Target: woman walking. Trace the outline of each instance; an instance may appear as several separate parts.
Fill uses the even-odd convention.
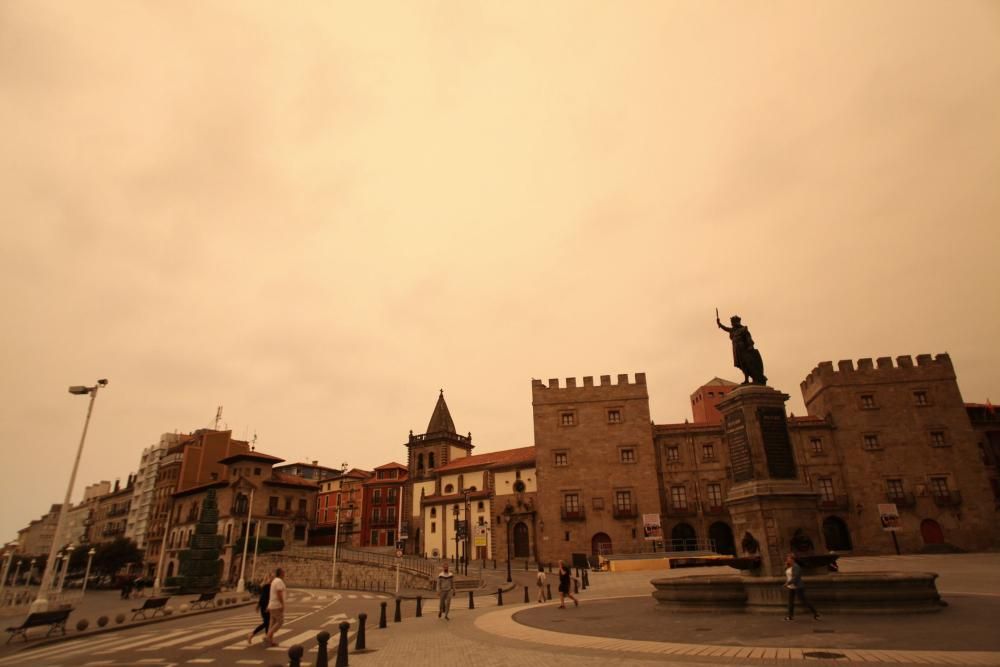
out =
[[[544,567],[540,562],[538,568],[538,572],[536,578],[536,584],[538,596],[537,595],[537,600],[540,604],[546,601],[545,589],[546,577]]]
[[[559,609],[565,609],[565,600],[566,596],[573,600],[575,606],[579,606],[579,602],[570,591],[570,585],[571,573],[562,560],[559,560],[559,582],[560,604]]]
[[[794,619],[795,598],[798,597],[799,601],[813,613],[814,620],[820,620],[820,615],[812,605],[805,597],[805,588],[801,576],[801,568],[796,561],[793,554],[788,554],[785,562],[786,568],[785,572],[786,578],[785,587],[788,591],[788,612],[785,618],[786,622]]]
[[[261,615],[262,623],[255,628],[249,635],[247,641],[249,645],[256,634],[262,631],[266,634],[269,628],[270,620],[270,614],[267,609],[270,593],[270,577],[267,577],[259,590],[257,609]]]

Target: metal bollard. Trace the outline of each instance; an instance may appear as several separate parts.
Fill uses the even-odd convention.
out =
[[[302,647],[299,645],[294,645],[288,649],[289,667],[300,667],[301,658],[304,652]]]
[[[493,569],[496,570],[497,568],[497,561],[494,557],[493,562]]]
[[[335,667],[348,667],[348,632],[350,625],[348,621],[344,621],[339,624],[340,636]],[[320,667],[318,663],[316,667]]]
[[[387,602],[384,601],[380,603],[381,613],[378,628],[383,629],[387,627],[386,613],[387,607]]]
[[[330,638],[330,633],[322,630],[316,637],[318,644],[318,652],[315,667],[328,667],[328,650],[327,645]]]
[[[422,617],[422,596],[417,596],[416,601],[416,617]]]
[[[550,601],[552,600],[552,597],[551,584],[546,584],[546,599]]]
[[[552,574],[552,564],[550,561],[548,564],[548,573]]]
[[[574,592],[575,594],[579,594],[579,579],[574,578],[573,580],[574,584]]]
[[[502,606],[503,604],[502,588],[498,588],[497,594],[498,598],[498,606]]]
[[[366,640],[365,635],[365,629],[367,617],[367,613],[360,613],[358,616],[358,629],[356,639],[355,651],[365,650],[366,648],[365,644]]]
[[[470,609],[474,609],[475,607],[473,594],[472,590],[468,591],[469,599],[469,604],[468,608]]]
[[[589,578],[588,571],[585,569],[583,572],[583,587],[585,591],[589,586]]]
[[[529,601],[529,595],[528,586],[524,586],[524,603],[528,603]]]
[[[395,601],[394,623],[397,623],[401,622],[401,599],[397,597]]]
[[[525,563],[525,565],[524,570],[527,571],[529,570],[528,564],[528,560],[526,558]]]

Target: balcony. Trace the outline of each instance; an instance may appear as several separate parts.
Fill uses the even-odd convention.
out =
[[[962,497],[959,491],[952,490],[933,494],[933,498],[936,505],[940,507],[953,507],[961,505],[962,501]]]
[[[896,504],[897,508],[912,507],[915,505],[915,499],[913,494],[904,492],[905,493],[891,493],[887,494],[887,502]]]
[[[705,504],[703,507],[703,513],[706,515],[722,515],[726,513],[726,508],[722,505]]]
[[[692,505],[670,505],[665,512],[667,516],[677,518],[688,517],[692,517],[696,515],[696,508]]]
[[[635,505],[627,507],[613,507],[613,517],[616,519],[635,519],[638,515],[637,507]]]
[[[389,528],[393,528],[397,526],[397,521],[394,517],[392,518],[388,518],[372,519],[369,525],[373,528],[378,528],[382,527]]]
[[[289,517],[293,515],[293,511],[289,509],[288,510],[282,509],[275,507],[269,507],[267,511],[267,516],[274,517]]]
[[[561,519],[564,521],[585,521],[585,513],[583,508],[568,509],[562,506],[561,511]]]
[[[823,510],[834,511],[845,511],[849,509],[849,498],[845,495],[838,495],[830,497],[820,497],[818,501],[818,507]]]

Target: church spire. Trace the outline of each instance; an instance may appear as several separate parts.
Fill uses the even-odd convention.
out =
[[[426,431],[427,434],[446,432],[447,433],[456,433],[455,426],[444,398],[443,394],[442,388]]]

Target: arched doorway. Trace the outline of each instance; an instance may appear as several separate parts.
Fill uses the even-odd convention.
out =
[[[720,554],[727,554],[734,555],[736,554],[734,537],[731,529],[727,523],[721,521],[712,524],[709,528],[709,537],[714,543],[715,551]]]
[[[921,523],[921,535],[924,543],[928,545],[945,543],[943,531],[939,523],[932,519],[924,519]]]
[[[513,555],[517,558],[526,558],[530,556],[528,529],[525,523],[520,521],[513,527]]]
[[[697,546],[696,530],[690,525],[686,523],[678,523],[673,528],[671,534],[671,549],[674,551],[682,551],[695,550]]]
[[[592,555],[608,555],[612,553],[612,540],[606,533],[600,532],[602,533],[596,533],[592,538]]]
[[[848,527],[844,521],[839,517],[835,516],[828,516],[823,522],[823,534],[827,550],[832,551],[850,551],[853,547]]]

